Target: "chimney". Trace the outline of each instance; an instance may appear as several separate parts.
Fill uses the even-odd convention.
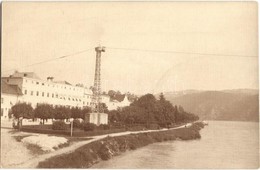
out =
[[[47,81],[51,81],[52,82],[54,78],[55,77],[47,77]]]

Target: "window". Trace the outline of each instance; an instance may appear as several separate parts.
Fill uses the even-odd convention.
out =
[[[37,90],[36,95],[37,96],[39,96],[39,92]]]
[[[3,116],[3,112],[4,112],[3,108],[1,108],[1,118]]]
[[[4,98],[1,98],[1,102],[3,105],[4,99]]]
[[[33,91],[31,91],[31,95],[33,95]]]
[[[24,94],[27,94],[27,90],[26,91],[25,89]]]
[[[24,81],[27,83],[27,80]]]
[[[52,93],[52,98],[54,98],[54,93]]]
[[[56,94],[56,98],[58,98],[58,94]]]
[[[36,82],[36,84],[39,84],[39,82]]]
[[[49,97],[49,93],[47,93],[47,97]]]
[[[44,92],[42,92],[42,96],[44,97]]]
[[[70,97],[67,99],[70,100]]]
[[[44,83],[41,84],[44,85]]]

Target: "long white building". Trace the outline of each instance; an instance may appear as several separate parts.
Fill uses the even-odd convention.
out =
[[[61,105],[71,107],[77,107],[82,108],[85,106],[91,107],[92,105],[91,101],[92,95],[92,91],[87,88],[76,86],[74,86],[69,83],[65,81],[56,81],[51,77],[49,77],[45,80],[40,79],[35,73],[31,72],[16,72],[8,77],[2,77],[1,83],[5,86],[2,86],[1,96],[1,118],[7,118],[6,117],[6,113],[5,111],[11,108],[13,104],[19,102],[23,102],[30,103],[34,109],[39,103],[46,103],[50,104],[54,106],[57,105]],[[18,89],[15,94],[13,89]],[[8,100],[13,101],[11,104]],[[3,112],[3,117],[2,116]]]
[[[35,73],[31,72],[16,72],[8,77],[2,77],[1,82],[2,82],[1,97],[1,119],[8,119],[8,113],[13,105],[14,105],[18,102],[23,102],[30,103],[34,109],[39,103],[46,103],[50,104],[54,106],[59,105],[71,107],[77,107],[82,108],[87,106],[92,108],[92,98],[93,92],[88,88],[79,86],[75,86],[65,81],[55,81],[53,77],[49,77],[45,80],[40,79]],[[109,110],[116,109],[119,107],[127,106],[131,103],[126,99],[122,102],[111,101],[109,95],[102,95],[101,101],[107,105]]]

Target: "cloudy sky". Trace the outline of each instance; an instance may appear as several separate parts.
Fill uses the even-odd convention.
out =
[[[190,89],[211,90],[242,88],[258,88],[258,47],[257,2],[162,2],[105,2],[61,2],[57,3],[51,2],[33,2],[3,2],[2,47],[2,75],[10,75],[15,69],[19,71],[33,71],[44,80],[48,76],[53,76],[57,80],[66,80],[73,84],[80,83],[92,86],[94,78],[95,54],[94,47],[99,45],[106,46],[106,52],[102,54],[102,90],[116,89],[125,92],[130,91],[138,94]],[[79,52],[85,50],[86,52],[32,66],[28,65]],[[211,55],[199,55],[202,54],[213,54]]]

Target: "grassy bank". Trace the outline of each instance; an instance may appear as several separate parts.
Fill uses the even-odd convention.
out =
[[[44,161],[39,163],[38,168],[86,168],[90,167],[101,160],[106,160],[110,159],[114,156],[118,155],[122,152],[129,150],[134,150],[152,143],[179,139],[184,140],[198,139],[201,137],[199,132],[204,126],[202,123],[198,122],[192,125],[191,127],[165,131],[134,134],[122,136],[114,137],[108,137],[101,140],[90,143],[75,150],[74,152],[54,157],[48,159]]]
[[[20,131],[32,133],[36,133],[52,135],[69,136],[70,136],[70,128],[68,124],[66,130],[54,130],[52,129],[52,125],[26,125],[28,126],[23,126]],[[78,137],[94,136],[99,135],[103,135],[111,133],[117,133],[127,131],[124,129],[113,129],[103,130],[99,129],[92,131],[85,131],[75,128],[73,130],[73,136]]]

